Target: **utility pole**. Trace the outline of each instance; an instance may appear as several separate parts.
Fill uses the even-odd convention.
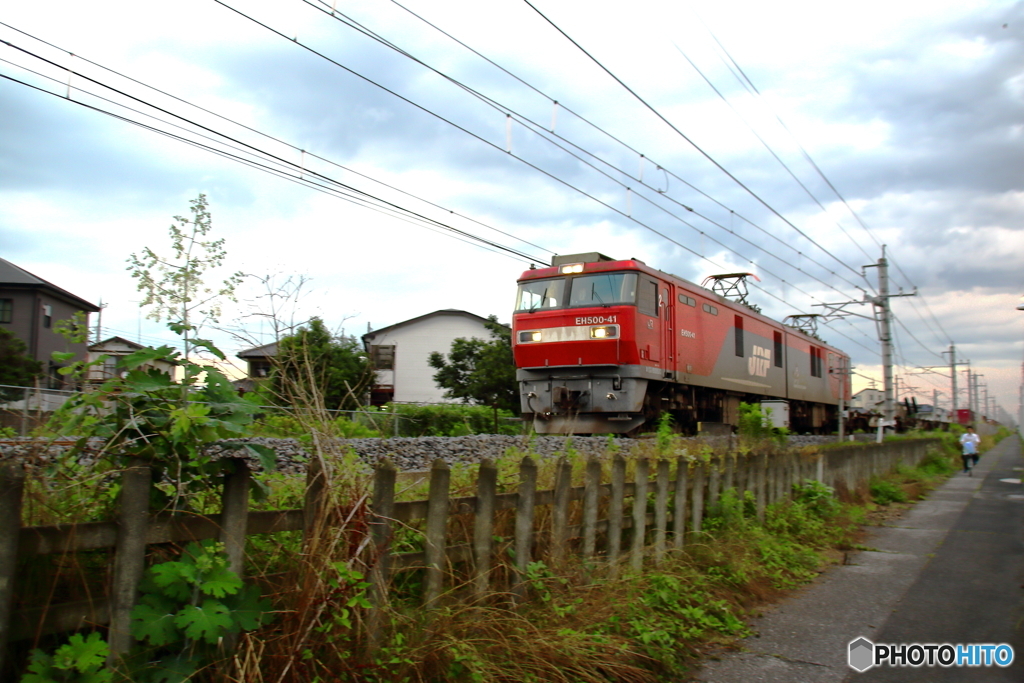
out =
[[[898,296],[915,296],[917,292],[906,294],[902,292],[894,295],[889,293],[888,261],[885,256],[886,245],[882,245],[882,256],[876,264],[866,266],[862,268],[878,267],[879,295],[871,300],[875,309],[875,316],[879,339],[882,347],[883,378],[885,397],[883,412],[886,422],[894,425],[895,413],[893,382],[893,356],[892,317],[889,299]]]
[[[984,377],[984,374],[974,373],[972,385],[974,394],[973,399],[974,413],[973,417],[975,421],[981,412],[981,393],[978,379]]]
[[[95,329],[95,339],[94,343],[98,344],[101,340],[102,328],[102,315],[103,309],[108,305],[103,303],[101,298],[99,305],[99,310],[97,314],[97,321]]]
[[[885,255],[886,246],[882,245],[882,257],[876,263],[862,266],[862,274],[866,268],[878,268],[878,296],[870,297],[865,293],[863,300],[838,303],[814,304],[826,308],[827,312],[822,317],[827,319],[853,315],[874,320],[881,345],[884,396],[883,413],[885,426],[895,426],[895,409],[893,379],[893,349],[892,318],[889,300],[894,297],[917,296],[917,290],[911,293],[900,292],[896,294],[890,294],[889,287],[888,262]],[[874,306],[874,316],[868,316],[844,310],[847,305],[870,303]]]
[[[957,399],[958,392],[957,381],[957,366],[962,365],[969,364],[969,361],[957,363],[955,345],[951,343],[948,352],[943,352],[949,354],[950,359],[949,366],[952,385],[951,388],[951,400],[952,402],[951,409],[952,416],[955,421],[958,406]]]
[[[845,395],[851,374],[852,376],[853,366],[846,367],[846,359],[840,358],[837,369],[834,372],[840,376],[840,385],[838,409],[838,441],[842,442],[845,437],[845,414],[846,410]]]

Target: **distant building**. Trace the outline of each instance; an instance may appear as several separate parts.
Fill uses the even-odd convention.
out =
[[[854,409],[869,410],[875,410],[882,411],[885,398],[884,390],[866,388],[853,395],[850,402],[850,408]]]
[[[245,361],[247,365],[247,377],[253,379],[261,379],[269,377],[273,364],[273,360],[277,353],[278,342],[272,342],[267,344],[245,350],[236,354],[236,357]]]
[[[432,352],[447,354],[456,338],[476,338],[487,341],[492,339],[491,333],[484,325],[486,318],[461,310],[443,309],[369,332],[362,336],[363,344],[376,369],[377,377],[371,393],[371,404],[380,405],[389,401],[415,403],[437,403],[451,401],[444,397],[444,390],[436,385],[433,378],[437,371],[427,363]]]
[[[63,365],[52,360],[52,352],[72,352],[76,354],[75,360],[84,360],[88,354],[87,343],[72,344],[54,330],[54,325],[57,321],[71,319],[76,312],[81,311],[86,314],[86,326],[88,326],[88,314],[98,312],[99,307],[5,260],[0,257],[0,324],[26,344],[28,355],[43,364],[45,388],[58,389],[65,388],[65,378],[56,371]]]
[[[104,356],[104,363],[90,367],[87,379],[91,383],[101,383],[118,375],[116,368],[119,359],[141,349],[147,348],[142,345],[120,337],[116,336],[88,346],[88,360],[92,362]],[[155,361],[144,364],[141,368],[155,368],[174,377],[175,366],[171,363],[164,361]]]
[[[270,376],[274,361],[278,348],[277,341],[244,350],[238,353],[236,357],[246,362],[246,377],[232,381],[233,386],[242,394],[255,391],[257,387],[257,382]]]

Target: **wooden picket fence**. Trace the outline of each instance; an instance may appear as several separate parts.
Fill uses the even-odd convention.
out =
[[[518,491],[498,494],[498,468],[486,459],[479,465],[475,497],[451,497],[449,465],[438,459],[430,470],[428,499],[396,502],[397,471],[387,459],[375,468],[368,531],[377,554],[371,573],[376,599],[385,600],[393,573],[418,567],[424,571],[423,601],[428,607],[441,597],[456,565],[469,568],[468,592],[476,599],[495,591],[511,592],[515,599],[525,599],[529,563],[540,559],[555,572],[575,553],[611,577],[660,563],[673,548],[682,548],[689,534],[700,533],[705,513],[727,489],[752,492],[757,516],[762,517],[766,506],[789,496],[793,485],[808,478],[850,491],[900,464],[915,466],[939,440],[924,439],[826,449],[812,456],[727,453],[710,463],[696,462],[684,455],[669,459],[628,458],[614,454],[607,469],[597,457],[586,460],[582,486],[572,486],[572,464],[563,458],[556,463],[553,489],[538,490],[538,466],[530,456],[520,461]],[[149,513],[150,469],[144,461],[134,461],[123,473],[117,521],[24,527],[20,524],[25,468],[17,461],[0,464],[0,533],[0,671],[8,642],[106,624],[112,654],[124,653],[132,646],[129,626],[150,545],[216,539],[223,541],[231,569],[242,575],[247,535],[310,530],[322,518],[329,499],[325,474],[313,458],[308,469],[304,507],[296,510],[249,511],[250,468],[244,459],[233,459],[232,472],[224,477],[221,514],[182,516]],[[88,600],[12,610],[18,562],[35,555],[72,553],[114,548],[113,570],[107,595]],[[497,513],[514,510],[514,562],[502,585],[496,585],[494,527]],[[390,546],[398,525],[422,524],[424,551],[393,553]],[[470,535],[453,544],[450,520],[460,516],[471,518]],[[634,481],[627,481],[627,461],[633,460]],[[550,542],[538,545],[539,533]]]

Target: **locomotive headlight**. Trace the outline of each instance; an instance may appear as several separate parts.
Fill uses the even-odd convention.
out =
[[[571,264],[563,265],[559,271],[563,274],[571,274],[582,273],[584,268],[584,263],[577,263]]]
[[[591,327],[590,332],[590,337],[593,339],[609,339],[618,337],[618,325],[610,325],[608,326],[603,326]]]
[[[539,331],[523,331],[519,333],[519,343],[541,342],[542,338],[542,332],[538,330]]]

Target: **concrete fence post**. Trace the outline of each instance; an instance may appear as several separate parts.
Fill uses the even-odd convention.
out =
[[[377,652],[381,643],[384,615],[388,602],[388,589],[390,578],[391,543],[397,473],[397,469],[389,457],[384,457],[378,461],[374,474],[374,484],[371,502],[370,531],[374,546],[374,560],[370,573],[370,601],[372,605],[368,617],[368,639],[370,652]]]
[[[735,469],[736,459],[731,449],[725,453],[724,459],[725,461],[724,468],[724,473],[722,489],[723,493],[731,488],[737,488],[735,473]]]
[[[326,510],[327,500],[327,475],[322,457],[315,454],[307,462],[306,483],[303,511],[304,525],[304,542],[307,552],[312,552],[319,526],[323,523],[323,516]]]
[[[753,461],[755,480],[755,489],[756,509],[757,519],[762,522],[764,521],[767,501],[766,480],[768,459],[768,454],[754,455]]]
[[[4,668],[7,645],[10,635],[17,562],[17,555],[21,524],[21,512],[25,475],[21,467],[11,462],[0,467],[0,519],[7,521],[0,525],[0,673]]]
[[[622,527],[624,511],[624,496],[626,461],[622,454],[616,453],[612,461],[611,484],[611,494],[608,515],[608,545],[609,577],[615,579],[618,575],[618,562],[621,551]]]
[[[109,653],[107,662],[113,666],[130,650],[133,640],[130,632],[131,614],[136,602],[139,584],[143,576],[146,552],[146,538],[151,480],[151,470],[147,463],[140,459],[133,459],[128,467],[122,474],[122,487],[120,501],[120,511],[114,561],[113,580],[110,592],[110,624],[108,636]]]
[[[568,540],[568,518],[571,487],[572,466],[566,457],[561,457],[556,465],[555,487],[553,495],[551,547],[549,556],[551,568],[560,568],[564,565]]]
[[[532,458],[526,455],[521,462],[519,475],[520,479],[518,494],[515,529],[515,558],[516,580],[512,588],[513,595],[518,602],[524,602],[527,597],[527,567],[531,561],[531,552],[533,537],[533,530],[534,510],[537,479],[537,467]]]
[[[676,477],[674,490],[673,511],[673,547],[679,549],[683,547],[685,542],[685,521],[687,497],[688,475],[688,463],[684,455],[677,458]]]
[[[444,460],[438,459],[433,462],[430,473],[427,516],[425,527],[425,555],[426,575],[424,597],[424,603],[429,606],[442,594],[446,557],[445,552],[447,523],[449,503],[450,468]]]
[[[704,502],[705,479],[708,466],[704,464],[698,464],[694,471],[692,494],[692,508],[691,529],[693,533],[699,533],[702,529],[702,525]]]
[[[224,475],[220,540],[224,544],[229,563],[229,569],[242,578],[244,574],[244,567],[251,473],[246,460],[242,458],[231,458],[232,471]]]
[[[583,528],[583,555],[585,560],[591,560],[596,552],[597,523],[601,477],[601,462],[596,456],[592,455],[587,459],[585,480],[582,524]]]
[[[477,489],[477,502],[474,523],[474,536],[473,545],[475,565],[474,570],[474,594],[477,601],[483,598],[490,590],[490,572],[492,561],[492,552],[495,503],[496,499],[498,470],[494,462],[489,459],[483,459],[479,467]]]
[[[708,473],[708,478],[707,507],[712,507],[718,502],[720,495],[720,488],[722,475],[721,468],[721,460],[713,456],[710,463],[707,467]]]
[[[630,561],[632,570],[637,573],[642,572],[646,524],[647,494],[649,471],[649,463],[647,458],[638,458],[636,461],[634,490],[631,553]]]
[[[669,461],[664,459],[658,459],[657,464],[655,494],[655,524],[654,559],[656,564],[660,564],[664,559],[666,548],[668,522],[667,518],[669,478]]]

